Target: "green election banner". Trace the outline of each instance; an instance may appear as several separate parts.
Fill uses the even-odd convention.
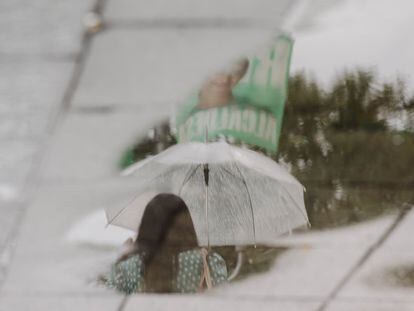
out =
[[[290,62],[293,45],[293,41],[287,34],[281,34],[265,48],[249,58],[241,58],[228,69],[218,73],[206,81],[199,92],[192,94],[184,104],[177,112],[176,124],[177,130],[177,138],[179,143],[193,141],[205,141],[206,128],[209,141],[222,136],[228,137],[263,148],[271,152],[277,151],[283,117],[284,107],[287,95],[287,87]]]

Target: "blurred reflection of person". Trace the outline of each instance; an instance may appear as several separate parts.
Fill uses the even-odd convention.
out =
[[[160,194],[153,198],[146,207],[136,239],[127,241],[126,250],[112,267],[110,273],[101,278],[107,286],[126,294],[141,292],[197,292],[206,287],[212,287],[227,280],[227,268],[224,259],[218,254],[198,247],[197,237],[188,208],[180,198],[172,194]]]

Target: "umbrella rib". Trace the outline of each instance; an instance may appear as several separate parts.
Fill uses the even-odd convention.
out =
[[[111,225],[115,220],[117,218],[122,214],[124,213],[124,211],[144,192],[139,192],[138,194],[120,209],[117,213],[112,219],[108,221],[107,226]],[[168,170],[166,172],[160,173],[152,178],[151,179],[148,183],[150,183],[154,180],[160,176],[164,174],[164,175],[171,172],[172,169]]]
[[[129,202],[122,208],[119,211],[110,221],[109,219],[107,226],[111,224],[132,204],[142,193],[140,193],[137,195]],[[185,184],[189,181],[196,171],[201,165],[200,163],[191,173],[189,176],[189,174],[192,168],[190,168],[186,175],[186,179],[184,180],[180,190],[179,195],[181,195],[181,191]],[[151,179],[151,181],[157,178],[163,174],[163,173],[160,174]]]
[[[222,169],[230,175],[234,177],[234,178],[241,179],[239,180],[243,181],[243,178],[241,178],[238,176],[237,176],[227,169],[223,167]]]
[[[253,228],[254,244],[256,244],[256,233],[255,220],[253,208],[250,192],[246,181],[242,172],[239,167],[237,162],[235,160],[235,165],[238,171],[242,177],[241,179],[246,189],[249,199],[250,208],[251,212]]]
[[[111,225],[120,215],[124,213],[124,211],[142,194],[141,192],[137,195],[126,204],[125,205],[124,207],[120,209],[116,215],[111,219],[108,221],[107,226]],[[180,190],[179,195],[181,195],[181,191],[185,184],[189,181],[196,171],[201,165],[200,164],[191,172],[190,176],[189,174],[192,168],[190,168],[186,175],[187,175],[185,180],[184,180]],[[151,179],[151,181],[163,174],[163,173],[160,174]]]
[[[181,192],[186,183],[193,177],[197,170],[201,165],[202,164],[198,164],[195,168],[191,167],[190,168],[187,173],[185,179],[183,181],[179,191],[179,196],[181,196]]]
[[[124,207],[120,209],[116,215],[110,220],[108,222],[106,226],[108,226],[112,224],[115,220],[116,219],[133,203],[142,193],[140,193],[137,195],[126,204],[125,205]]]
[[[306,220],[308,225],[310,225],[310,223],[307,216],[303,211],[299,205],[297,203],[290,193],[281,182],[277,181],[285,191],[286,192],[293,202],[295,207],[299,210],[302,215]]]

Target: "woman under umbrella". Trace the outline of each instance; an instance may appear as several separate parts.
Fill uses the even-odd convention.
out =
[[[128,248],[112,267],[110,273],[103,277],[104,284],[126,294],[141,292],[197,292],[206,287],[210,288],[224,282],[227,278],[227,269],[224,259],[217,253],[208,251],[198,247],[197,237],[186,205],[178,196],[171,194],[158,194],[147,204],[137,236],[135,241],[128,241]]]

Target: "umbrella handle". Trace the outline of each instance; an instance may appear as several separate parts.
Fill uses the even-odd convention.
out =
[[[230,281],[237,277],[240,271],[244,261],[244,253],[243,253],[241,248],[236,247],[237,253],[237,259],[236,266],[228,277],[227,280]]]

